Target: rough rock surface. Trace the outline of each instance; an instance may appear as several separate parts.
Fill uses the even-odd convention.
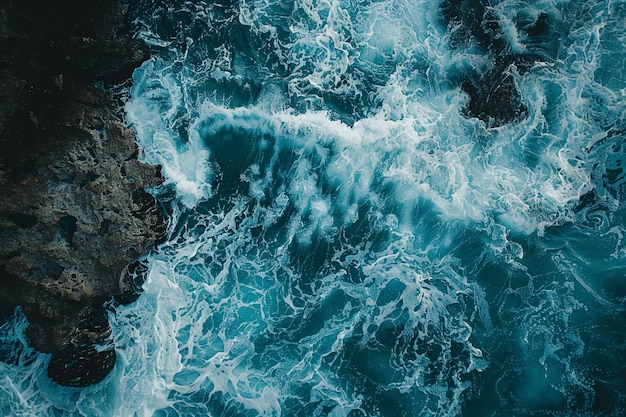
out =
[[[147,58],[146,50],[132,40],[126,19],[127,4],[119,0],[89,1],[60,0],[55,2],[18,0],[2,0],[0,11],[0,313],[9,314],[20,304],[30,322],[27,335],[34,348],[53,354],[48,370],[49,377],[64,385],[80,386],[98,382],[113,368],[116,355],[103,303],[115,296],[120,302],[131,302],[137,294],[142,266],[134,261],[164,237],[165,224],[162,213],[155,200],[145,189],[156,186],[162,181],[159,168],[139,163],[134,134],[125,124],[121,104],[124,88],[106,90],[94,87],[121,83],[130,78],[133,69]]]

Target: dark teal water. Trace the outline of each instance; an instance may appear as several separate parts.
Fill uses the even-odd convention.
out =
[[[136,71],[126,117],[137,131],[144,161],[162,165],[167,184],[156,192],[172,212],[168,242],[148,257],[150,266],[144,294],[134,305],[110,307],[119,359],[114,372],[97,386],[79,389],[57,387],[44,376],[48,357],[29,350],[22,332],[26,323],[19,313],[0,333],[14,351],[12,364],[0,363],[0,409],[3,415],[26,416],[470,416],[626,416],[626,175],[624,171],[626,144],[626,4],[622,1],[343,1],[141,1],[134,6],[136,35],[151,46],[153,57]]]

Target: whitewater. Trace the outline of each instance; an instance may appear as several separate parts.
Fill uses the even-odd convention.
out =
[[[141,297],[131,305],[108,304],[118,358],[115,369],[102,383],[84,388],[61,387],[48,380],[45,370],[50,357],[30,349],[24,331],[27,323],[20,310],[0,328],[0,349],[9,360],[0,363],[0,414],[10,416],[322,416],[343,417],[388,416],[626,416],[626,153],[626,3],[622,0],[376,0],[308,0],[172,1],[140,0],[131,6],[136,36],[150,46],[152,57],[135,71],[125,116],[137,134],[142,161],[162,166],[165,184],[154,191],[170,219],[167,241],[143,259],[147,269]]]

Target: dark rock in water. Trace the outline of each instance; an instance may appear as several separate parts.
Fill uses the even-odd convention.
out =
[[[481,0],[447,0],[442,3],[441,10],[443,19],[449,30],[450,46],[454,48],[467,48],[473,46],[489,56],[494,63],[491,67],[471,70],[466,73],[460,80],[460,87],[469,97],[469,102],[464,110],[465,115],[478,118],[486,122],[489,127],[495,127],[518,120],[526,114],[526,108],[515,85],[513,77],[509,71],[514,62],[509,59],[507,46],[497,17],[491,9],[488,2]]]
[[[477,80],[470,79],[464,82],[461,87],[468,95],[470,100],[464,110],[465,114],[471,117],[476,117],[486,122],[489,127],[495,127],[518,120],[526,116],[527,112],[527,108],[522,99],[517,89],[512,75],[507,73],[502,73],[498,71],[494,71],[489,73]]]
[[[454,49],[468,49],[472,48],[488,57],[491,64],[483,68],[473,68],[466,71],[455,81],[469,97],[469,102],[464,110],[464,115],[482,120],[490,127],[495,127],[521,120],[527,115],[527,107],[515,84],[514,74],[522,75],[539,62],[551,62],[557,59],[561,36],[550,23],[551,17],[546,13],[541,13],[534,19],[526,18],[521,11],[515,24],[520,34],[518,41],[524,40],[525,52],[515,52],[507,40],[498,17],[487,0],[444,0],[441,5],[441,16],[448,29],[450,46]]]
[[[125,286],[122,293],[115,295],[115,300],[121,304],[129,304],[135,301],[141,293],[141,289],[146,279],[146,275],[148,268],[145,262],[146,261],[138,260],[129,265],[123,273],[124,277],[123,282]]]
[[[0,313],[6,314],[20,304],[30,323],[27,333],[32,347],[53,354],[47,374],[63,385],[82,386],[100,381],[115,365],[115,353],[109,325],[102,305],[113,297],[130,303],[138,296],[146,271],[134,261],[165,236],[166,221],[154,197],[144,190],[161,184],[160,168],[140,163],[134,134],[125,124],[119,88],[109,91],[93,87],[95,83],[106,86],[130,80],[133,69],[147,57],[146,49],[132,39],[126,19],[127,2],[123,0],[80,1],[4,0],[0,7]]]
[[[116,355],[113,348],[101,351],[92,346],[81,346],[83,347],[72,349],[68,349],[54,353],[47,370],[48,376],[60,384],[65,386],[82,387],[91,385],[100,381],[110,373],[114,366],[116,361]]]
[[[100,381],[113,369],[116,361],[116,355],[110,338],[111,330],[105,313],[102,307],[93,306],[93,311],[82,311],[83,317],[77,317],[72,327],[69,331],[71,338],[61,347],[53,353],[47,372],[52,379],[65,386],[87,386]]]
[[[498,30],[498,24],[491,11],[489,2],[482,0],[445,0],[440,4],[441,12],[444,23],[448,26],[451,45],[452,48],[466,47],[472,42],[476,42],[480,47],[486,50],[492,50],[501,46],[499,39],[494,39],[493,33]],[[497,53],[501,51],[494,50],[493,52]]]

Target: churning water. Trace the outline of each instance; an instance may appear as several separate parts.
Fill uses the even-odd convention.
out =
[[[136,34],[152,48],[153,57],[136,71],[126,116],[136,130],[144,162],[162,165],[166,183],[157,193],[172,217],[168,241],[148,257],[149,269],[144,294],[131,306],[112,305],[110,314],[118,355],[116,369],[103,383],[87,388],[62,388],[48,381],[45,371],[48,358],[29,349],[22,331],[27,324],[19,312],[0,330],[5,349],[11,349],[11,362],[0,364],[0,411],[11,416],[389,416],[626,416],[626,20],[626,2],[586,0],[306,0],[140,1],[134,7]]]

